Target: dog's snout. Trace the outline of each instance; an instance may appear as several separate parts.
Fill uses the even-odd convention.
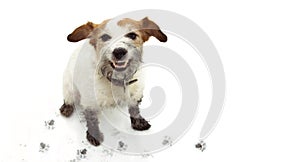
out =
[[[113,53],[114,57],[118,60],[120,60],[126,55],[127,51],[126,49],[122,48],[115,48],[113,51]]]

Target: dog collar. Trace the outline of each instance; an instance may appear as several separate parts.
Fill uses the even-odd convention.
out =
[[[119,86],[124,87],[132,84],[138,81],[138,79],[134,79],[127,82],[124,80],[119,80],[107,77],[108,80],[113,84],[117,86]]]

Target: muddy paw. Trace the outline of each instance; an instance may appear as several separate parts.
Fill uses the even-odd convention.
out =
[[[60,113],[64,116],[67,117],[71,116],[74,110],[74,106],[73,105],[69,105],[64,103],[61,107],[60,109]]]
[[[86,137],[90,144],[95,145],[93,146],[98,146],[102,143],[104,138],[102,133],[101,132],[97,133],[92,133],[90,134],[88,130],[86,133],[87,134]]]
[[[138,131],[148,130],[151,126],[148,121],[147,121],[143,118],[142,117],[136,118],[130,117],[131,121],[131,125],[134,130],[140,130]]]

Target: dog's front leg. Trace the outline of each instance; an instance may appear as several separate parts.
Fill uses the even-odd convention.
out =
[[[139,104],[141,101],[142,100],[138,101],[131,105],[129,105],[129,111],[131,122],[131,127],[135,130],[143,131],[144,130],[148,130],[151,126],[148,121],[147,121],[142,117],[140,113]]]
[[[87,127],[86,136],[87,140],[93,145],[95,146],[99,146],[103,141],[104,137],[99,128],[98,113],[96,110],[91,109],[88,109],[84,110],[84,116],[86,120]]]

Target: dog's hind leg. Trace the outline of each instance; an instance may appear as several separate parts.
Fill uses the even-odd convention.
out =
[[[145,130],[148,130],[151,126],[148,121],[147,121],[142,117],[140,113],[139,106],[138,106],[141,101],[141,98],[140,100],[136,102],[137,103],[129,106],[129,111],[131,122],[131,127],[135,130],[141,131]]]
[[[91,109],[87,109],[85,110],[84,111],[84,116],[86,121],[87,127],[86,137],[87,139],[92,145],[97,146],[98,146],[103,142],[104,138],[102,132],[100,132],[99,125],[98,116],[98,112],[95,110]]]

